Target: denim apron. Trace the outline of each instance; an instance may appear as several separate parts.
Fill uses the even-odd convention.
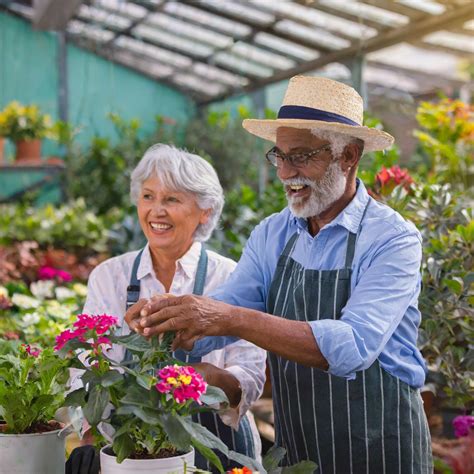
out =
[[[210,412],[196,414],[192,420],[204,426],[223,441],[229,449],[252,458],[256,457],[252,430],[247,416],[242,417],[237,431],[224,424],[216,413]],[[137,277],[137,273],[143,249],[138,254],[134,262],[130,282],[127,288],[127,309],[138,301],[140,293],[140,282]],[[206,278],[208,257],[206,251],[202,245],[193,291],[193,294],[202,296]],[[201,362],[201,357],[193,357],[182,350],[178,350],[172,355],[177,359],[185,363],[197,363]],[[195,462],[195,466],[201,469],[218,472],[200,453],[196,451]],[[239,466],[235,461],[231,461],[221,453],[217,451],[215,452],[221,461],[226,471]]]
[[[319,464],[316,473],[333,474],[365,473],[382,474],[432,474],[432,465],[430,436],[419,391],[384,370],[376,360],[368,369],[358,372],[354,381],[332,375],[318,369],[304,366],[269,352],[275,418],[276,444],[286,449],[285,466],[309,459]],[[289,239],[278,261],[269,292],[267,312],[294,321],[313,321],[323,319],[338,319],[350,296],[351,269],[354,256],[357,234],[348,232],[345,267],[334,270],[308,270],[291,257],[298,238],[297,232]]]

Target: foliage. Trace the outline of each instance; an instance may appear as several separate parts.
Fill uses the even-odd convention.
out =
[[[42,113],[37,105],[23,105],[15,101],[8,104],[0,113],[0,135],[9,138],[14,141],[40,139],[47,137],[52,137],[53,125],[49,116]]]
[[[90,146],[83,150],[73,145],[71,135],[68,145],[68,153],[66,157],[68,181],[67,189],[70,197],[74,199],[80,198],[84,199],[88,208],[95,210],[101,215],[106,214],[111,208],[116,207],[122,210],[127,210],[132,206],[129,198],[130,178],[131,172],[141,158],[148,147],[157,142],[174,143],[176,130],[160,116],[156,116],[156,131],[150,136],[142,137],[141,124],[139,120],[133,119],[126,121],[116,114],[109,114],[109,118],[113,123],[118,140],[113,141],[109,138],[97,135],[93,138]]]
[[[469,190],[474,184],[474,106],[466,104],[459,100],[453,100],[446,98],[436,103],[422,102],[418,110],[417,119],[420,125],[424,130],[415,132],[431,162],[431,174],[436,176],[436,180],[440,180],[444,182],[451,182],[454,187],[463,190]]]
[[[401,186],[395,188],[390,195],[383,198],[385,202],[416,224],[423,237],[423,259],[422,263],[423,287],[419,301],[419,307],[423,317],[419,335],[419,345],[431,369],[442,377],[442,386],[446,400],[452,405],[468,408],[473,399],[474,359],[474,313],[473,309],[474,297],[474,223],[470,197],[460,193],[453,193],[449,184],[413,185],[409,192]]]
[[[65,357],[69,357],[71,365],[84,371],[81,377],[84,386],[69,393],[66,402],[69,406],[81,406],[88,422],[95,429],[100,422],[111,436],[113,450],[119,462],[134,455],[157,457],[163,449],[175,453],[188,451],[193,446],[222,472],[223,468],[218,458],[209,448],[220,450],[231,459],[256,469],[261,467],[258,463],[240,454],[229,451],[223,442],[201,425],[192,421],[191,415],[204,410],[210,405],[228,402],[224,392],[216,387],[206,386],[201,377],[192,367],[184,367],[172,358],[170,350],[170,333],[160,342],[156,337],[149,340],[135,333],[125,336],[115,336],[116,317],[105,315],[97,316],[79,315],[73,330],[69,329],[58,335],[56,349]],[[129,351],[131,358],[125,357],[120,363],[108,358],[104,349],[111,344],[116,344]],[[85,357],[71,357],[72,351],[81,351]]]
[[[51,348],[42,351],[28,345],[22,345],[15,351],[0,355],[0,416],[7,424],[6,433],[24,433],[34,429],[35,425],[46,423],[54,418],[56,411],[63,405],[69,373],[67,366],[67,362],[58,357]]]
[[[107,248],[107,234],[106,229],[119,218],[120,214],[114,211],[105,216],[97,216],[89,209],[85,199],[79,199],[56,208],[52,205],[48,205],[41,208],[36,208],[18,204],[0,205],[0,246],[9,246],[16,242],[28,241],[34,238],[41,249],[50,246],[60,249],[74,251],[79,255],[90,254],[96,252],[104,252]]]
[[[87,289],[82,283],[67,283],[51,280],[39,280],[27,286],[24,282],[10,282],[0,288],[0,338],[15,339],[32,344],[37,344],[43,347],[49,347],[53,344],[58,333],[66,329],[71,323],[77,312],[84,304]]]
[[[242,126],[242,120],[251,116],[250,110],[241,105],[237,111],[237,115],[233,116],[229,111],[209,110],[205,115],[194,118],[187,125],[183,146],[192,151],[208,159],[216,170],[222,185],[226,190],[230,190],[243,183],[255,186],[257,182],[257,170],[263,156],[263,143],[254,136],[245,131]]]
[[[276,212],[280,212],[286,205],[286,198],[280,181],[274,181],[267,186],[261,196],[250,186],[244,185],[227,193],[225,206],[218,229],[214,233],[213,238],[209,241],[209,245],[215,250],[236,260],[240,258],[244,246],[254,227],[266,217]]]

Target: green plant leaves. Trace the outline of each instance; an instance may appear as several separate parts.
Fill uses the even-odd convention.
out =
[[[95,385],[91,390],[88,397],[87,402],[83,409],[84,416],[91,425],[96,426],[102,419],[105,410],[110,400],[109,393],[105,388],[100,385]]]

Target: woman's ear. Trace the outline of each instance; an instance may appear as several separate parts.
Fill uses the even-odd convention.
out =
[[[199,223],[202,224],[206,224],[208,221],[210,217],[211,213],[212,210],[210,208],[202,211],[201,217]]]

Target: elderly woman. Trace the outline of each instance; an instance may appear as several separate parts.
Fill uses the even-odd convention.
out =
[[[112,258],[102,263],[91,273],[88,284],[88,294],[84,312],[94,314],[107,313],[116,315],[123,322],[128,307],[136,303],[143,303],[156,294],[172,293],[177,295],[190,293],[206,295],[226,280],[235,267],[235,262],[216,253],[205,249],[202,243],[209,238],[219,219],[223,206],[223,192],[215,170],[201,157],[167,145],[158,144],[149,148],[131,175],[131,197],[137,208],[139,222],[148,242],[142,250],[128,253]],[[176,357],[195,366],[210,384],[218,386],[226,392],[230,402],[230,408],[218,416],[213,414],[201,414],[199,421],[220,438],[231,449],[256,459],[260,458],[260,441],[253,418],[248,409],[261,395],[265,378],[265,365],[266,353],[252,344],[242,340],[234,343],[221,350],[214,351],[201,359],[191,359],[180,350],[175,353]],[[205,460],[197,455],[196,464],[199,468],[209,468]],[[113,348],[112,357],[121,358],[124,354],[118,352],[120,348]],[[123,334],[129,333],[130,329],[127,324],[122,324]]]

